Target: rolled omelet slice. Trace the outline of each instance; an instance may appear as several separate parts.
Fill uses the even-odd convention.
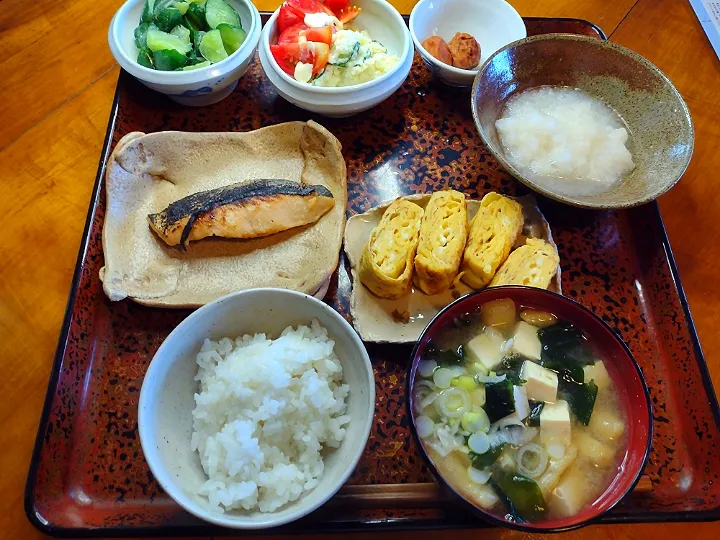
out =
[[[521,285],[544,289],[548,288],[552,279],[557,272],[559,261],[559,256],[555,248],[544,240],[536,238],[527,238],[526,244],[513,251],[502,265],[489,284],[489,287],[505,285]]]
[[[358,275],[361,282],[371,291],[378,296],[390,299],[400,298],[410,292],[414,258],[417,250],[423,210],[419,205],[403,199],[398,199],[387,208],[378,225],[372,232],[369,240],[365,247],[360,260]]]
[[[468,234],[467,204],[464,194],[454,190],[435,192],[427,203],[420,230],[420,239],[415,260],[416,285],[425,293],[429,295],[437,294],[447,289],[457,276]]]
[[[477,289],[485,287],[492,279],[500,265],[505,261],[518,237],[522,232],[524,219],[521,205],[515,201],[492,191],[485,195],[476,214],[470,224],[469,238],[464,252],[461,270],[462,274],[462,280],[470,286]]]

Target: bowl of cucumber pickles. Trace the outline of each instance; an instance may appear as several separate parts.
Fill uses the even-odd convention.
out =
[[[110,50],[120,66],[148,87],[164,94],[182,105],[199,106],[215,103],[228,96],[235,88],[239,79],[246,71],[254,55],[260,37],[261,23],[259,12],[250,0],[128,0],[116,13],[110,25],[108,36]]]

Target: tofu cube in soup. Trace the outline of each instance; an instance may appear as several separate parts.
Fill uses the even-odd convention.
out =
[[[546,403],[540,415],[540,437],[542,442],[557,442],[566,445],[570,444],[572,435],[571,428],[570,413],[568,404],[565,400],[561,400],[556,403]]]
[[[614,449],[610,446],[599,441],[583,431],[578,431],[574,436],[574,441],[576,444],[580,455],[586,458],[596,465],[603,467],[610,465],[614,459],[615,453]]]
[[[575,515],[584,507],[587,502],[587,478],[578,467],[573,466],[562,476],[559,483],[551,493],[550,502],[554,512],[563,517]]]
[[[620,438],[624,432],[625,426],[623,420],[614,414],[606,411],[594,411],[589,422],[589,427],[592,435],[602,441],[612,441]]]
[[[512,352],[535,361],[539,361],[541,357],[541,352],[542,348],[540,340],[537,334],[538,328],[523,321],[521,321],[516,325],[513,339]]]
[[[523,420],[529,416],[530,412],[530,407],[526,391],[524,386],[513,386],[513,396],[515,409],[515,413],[519,420]]]
[[[525,361],[521,369],[521,378],[526,381],[525,388],[528,399],[536,401],[554,402],[557,396],[558,380],[558,374],[531,361]]]
[[[603,361],[600,360],[591,365],[586,366],[583,368],[584,372],[584,381],[587,382],[593,380],[600,391],[606,388],[610,385],[610,377],[604,365]]]
[[[466,356],[473,362],[479,362],[489,370],[494,369],[502,360],[504,355],[503,348],[504,339],[499,333],[491,330],[480,334],[471,340],[464,349]]]

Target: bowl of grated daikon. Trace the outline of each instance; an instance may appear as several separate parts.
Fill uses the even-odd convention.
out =
[[[654,200],[674,186],[687,168],[693,151],[694,131],[688,108],[679,92],[658,68],[635,52],[609,41],[568,34],[550,34],[530,37],[511,43],[491,56],[478,73],[472,89],[471,102],[475,124],[486,146],[508,172],[533,190],[564,203],[587,208],[628,208]]]

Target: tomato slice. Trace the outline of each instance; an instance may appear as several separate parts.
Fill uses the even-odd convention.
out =
[[[299,23],[288,28],[283,31],[278,38],[277,44],[294,43],[298,43],[301,35],[308,41],[325,43],[330,45],[332,42],[333,27],[328,26],[319,28],[310,28],[303,23]]]
[[[327,43],[314,43],[313,75],[316,75],[322,71],[328,63],[330,47]]]
[[[308,28],[305,32],[305,36],[308,41],[327,44],[329,46],[332,42],[332,38],[334,27],[328,26],[318,28]]]
[[[288,28],[299,23],[303,23],[304,16],[299,15],[290,9],[287,5],[283,4],[280,9],[278,16],[277,23],[279,31],[282,32]]]
[[[344,24],[348,23],[355,19],[361,12],[361,8],[354,6],[347,6],[340,11],[337,15],[338,19]]]
[[[313,64],[313,75],[318,74],[328,63],[330,46],[325,43],[317,42],[319,43],[285,43],[270,46],[271,52],[274,58],[282,70],[293,78],[295,71],[295,67],[298,62]]]
[[[296,64],[301,61],[301,49],[299,44],[295,43],[285,43],[287,44],[270,45],[271,53],[281,69],[286,73],[292,77],[294,77],[295,67]]]
[[[307,25],[302,22],[300,22],[289,27],[283,30],[280,34],[277,42],[278,44],[289,43],[297,43],[300,33],[308,29]]]
[[[349,5],[349,0],[325,0],[325,5],[337,15],[338,14]]]
[[[305,15],[312,13],[326,13],[335,17],[335,13],[322,3],[316,0],[286,0],[284,5],[288,7],[292,11],[303,20]]]

